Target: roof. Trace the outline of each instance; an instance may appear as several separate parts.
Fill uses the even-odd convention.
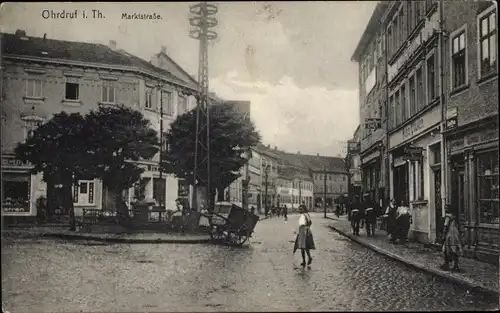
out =
[[[383,15],[391,3],[391,1],[379,1],[376,6],[368,23],[361,37],[360,41],[359,41],[351,58],[351,61],[359,62],[362,55],[367,45],[379,29]]]
[[[2,54],[6,54],[44,58],[73,61],[103,64],[104,65],[111,65],[130,66],[149,71],[168,78],[174,82],[196,90],[196,85],[192,82],[187,82],[167,71],[153,65],[149,62],[128,53],[122,50],[114,50],[103,44],[80,42],[69,41],[27,36],[20,36],[13,34],[4,33],[2,37]]]

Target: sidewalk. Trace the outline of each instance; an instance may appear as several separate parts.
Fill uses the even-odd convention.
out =
[[[102,227],[96,226],[94,228],[105,228],[100,231],[95,229],[91,233],[80,231],[72,231],[68,230],[68,225],[64,224],[46,224],[44,225],[20,225],[6,228],[2,230],[2,236],[4,239],[25,238],[55,238],[67,240],[84,240],[101,241],[113,243],[168,243],[191,244],[211,243],[210,235],[203,233],[181,233],[177,232],[167,233],[148,231],[133,233],[126,233],[123,228],[110,225]],[[267,217],[260,215],[260,221],[268,219]]]
[[[460,263],[461,272],[459,273],[444,271],[439,268],[443,261],[442,253],[430,248],[426,248],[420,243],[410,242],[403,246],[389,243],[388,237],[384,231],[376,229],[376,237],[367,237],[365,231],[361,231],[359,236],[352,236],[351,228],[346,216],[341,216],[339,219],[328,217],[331,221],[329,227],[344,236],[362,245],[388,257],[404,263],[410,266],[443,278],[473,290],[478,290],[495,297],[499,297],[499,270],[496,266],[478,261],[473,259],[461,258]]]
[[[92,232],[90,233],[68,230],[68,227],[34,226],[30,228],[14,228],[4,229],[2,232],[3,239],[34,238],[55,238],[67,240],[80,240],[103,241],[113,243],[170,243],[189,244],[210,243],[211,241],[209,234],[193,234],[171,233],[161,233],[145,232],[135,233],[113,232],[104,233],[100,232]]]

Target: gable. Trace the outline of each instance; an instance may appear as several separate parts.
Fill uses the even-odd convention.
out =
[[[168,71],[178,78],[189,84],[193,84],[197,85],[197,83],[195,79],[188,74],[178,65],[169,57],[165,54],[164,53],[160,53],[156,56],[158,62],[157,66]]]

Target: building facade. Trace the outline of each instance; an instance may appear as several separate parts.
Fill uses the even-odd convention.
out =
[[[387,100],[387,85],[386,60],[387,54],[385,33],[381,17],[388,6],[388,2],[381,2],[376,8],[358,45],[353,55],[352,60],[358,63],[359,73],[359,109],[360,115],[359,138],[359,153],[362,184],[361,193],[384,205],[388,196],[388,182],[386,153],[387,147],[387,113],[385,104]]]
[[[443,72],[445,78],[443,82],[443,95],[445,99],[446,119],[444,138],[447,158],[446,166],[447,200],[456,209],[464,234],[465,254],[479,258],[498,262],[499,244],[499,215],[498,116],[498,72],[497,23],[498,9],[496,2],[484,1],[459,2],[443,1],[444,26],[447,36],[443,46]],[[457,16],[452,19],[445,16]]]
[[[410,235],[421,241],[428,242],[440,241],[445,204],[451,204],[460,220],[460,224],[467,242],[467,254],[482,258],[498,257],[498,215],[498,116],[497,7],[495,2],[485,1],[398,1],[382,2],[378,4],[353,58],[360,63],[360,95],[367,91],[363,58],[370,55],[369,42],[377,42],[380,36],[385,44],[385,75],[386,111],[382,110],[381,119],[382,133],[385,120],[386,145],[382,139],[381,150],[385,148],[389,191],[385,193],[387,197],[410,205],[413,216]],[[360,96],[361,108],[370,106],[370,91],[367,97]],[[365,147],[361,140],[361,164]],[[359,122],[369,124],[374,121],[365,119]],[[366,115],[362,108],[360,116]]]
[[[112,41],[109,46],[76,42],[61,41],[44,38],[30,37],[23,31],[19,31],[14,34],[2,34],[2,83],[3,87],[2,100],[2,216],[36,216],[36,200],[42,196],[47,198],[53,213],[58,213],[59,186],[43,182],[40,175],[30,175],[31,166],[15,159],[13,152],[18,143],[23,141],[40,125],[61,111],[85,113],[102,105],[123,105],[141,111],[150,122],[153,128],[160,132],[160,94],[163,98],[163,110],[164,132],[177,115],[181,114],[195,105],[194,97],[190,96],[197,89],[192,81],[184,81],[169,72],[116,48],[116,44]],[[124,195],[130,204],[141,193],[145,198],[154,199],[158,205],[174,206],[179,194],[179,181],[171,175],[163,173],[161,180],[158,166],[159,154],[151,160],[139,163],[145,170],[138,185],[127,190]],[[99,179],[83,180],[74,186],[74,202],[76,214],[81,214],[82,208],[112,209],[113,197]]]
[[[346,156],[347,162],[347,166],[349,170],[348,181],[348,189],[345,198],[352,201],[357,197],[361,198],[362,192],[362,173],[361,168],[360,145],[360,138],[359,133],[360,127],[358,126],[355,131],[352,139],[348,141],[348,151]]]

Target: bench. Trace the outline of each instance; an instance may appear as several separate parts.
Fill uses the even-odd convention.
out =
[[[82,209],[83,213],[81,220],[77,220],[77,227],[87,232],[91,232],[92,226],[98,224],[104,225],[117,224],[117,216],[115,212],[111,211],[96,209],[90,209],[84,208],[86,209]]]

